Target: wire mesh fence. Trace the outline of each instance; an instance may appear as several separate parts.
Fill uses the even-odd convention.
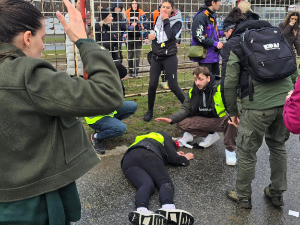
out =
[[[128,69],[128,73],[134,77],[137,75],[139,79],[127,79],[124,81],[127,96],[146,94],[149,81],[150,64],[147,58],[148,54],[151,50],[151,43],[147,44],[144,42],[143,38],[153,27],[155,16],[158,11],[161,0],[150,1],[143,0],[133,1],[138,3],[138,7],[143,11],[145,15],[142,19],[138,15],[135,22],[140,24],[139,34],[140,40],[135,42],[131,48],[129,41],[130,32],[128,29],[130,22],[127,11],[131,6],[132,0],[70,0],[73,4],[78,6],[86,25],[88,37],[94,39],[101,45],[109,49],[114,60],[119,61]],[[57,19],[55,13],[58,10],[66,16],[67,12],[61,0],[28,0],[38,8],[45,15],[46,27],[45,50],[43,54],[43,58],[51,63],[59,70],[67,70],[68,67],[73,67],[68,72],[74,75],[84,75],[83,70],[79,65],[76,50],[74,54],[75,47],[73,45],[73,61],[67,61],[67,49],[66,45],[67,39],[62,26]],[[182,19],[182,26],[181,35],[178,41],[178,80],[179,86],[183,89],[191,86],[193,77],[191,74],[197,63],[190,61],[187,55],[191,40],[191,30],[193,17],[199,9],[200,6],[204,4],[204,0],[174,0],[176,9],[181,11]],[[276,26],[283,21],[288,12],[293,11],[300,11],[300,6],[297,0],[292,0],[285,1],[279,0],[267,1],[263,0],[250,0],[252,10],[259,15],[261,19],[268,20],[272,25]],[[237,5],[237,1],[227,0],[221,0],[221,9],[217,12],[218,16],[217,22],[220,31],[223,27],[223,20],[232,8]],[[135,52],[131,55],[132,48],[135,50],[140,50],[140,55]],[[158,88],[158,92],[165,92],[166,90]],[[108,21],[109,13],[111,17],[112,22]],[[226,38],[222,38],[220,42],[225,42]]]

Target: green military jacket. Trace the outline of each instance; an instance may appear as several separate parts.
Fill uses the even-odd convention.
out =
[[[13,45],[5,44],[0,44],[0,69],[1,73],[0,80],[0,124],[1,128],[0,143],[1,147],[0,168],[0,202],[8,202],[25,199],[53,191],[65,186],[79,178],[99,162],[98,158],[82,124],[80,117],[111,113],[121,107],[123,103],[123,94],[117,70],[109,52],[95,43],[84,43],[79,46],[80,53],[85,69],[90,77],[87,81],[79,77],[70,77],[66,72],[58,72],[48,61],[28,57]]]
[[[286,97],[289,91],[294,89],[293,84],[298,78],[298,69],[289,77],[285,78],[281,80],[270,82],[259,82],[255,80],[252,80],[254,89],[253,97],[254,101],[249,101],[248,95],[241,100],[242,108],[247,109],[262,110],[277,107],[284,106]],[[243,69],[240,65],[240,59],[231,51],[226,67],[226,71],[224,84],[223,88],[224,92],[224,96],[226,104],[226,109],[230,116],[236,116],[238,113],[237,103],[236,105],[238,95],[237,91],[240,81],[240,74]]]

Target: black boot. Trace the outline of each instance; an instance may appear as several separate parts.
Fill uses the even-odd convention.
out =
[[[144,121],[149,122],[153,117],[153,111],[147,111],[147,112],[144,117]]]

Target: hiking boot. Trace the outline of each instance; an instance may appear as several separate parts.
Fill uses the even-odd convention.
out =
[[[134,212],[130,212],[128,216],[130,222],[134,225],[167,225],[167,220],[164,216],[157,214],[154,213],[150,214],[144,214],[143,212],[133,211]]]
[[[250,209],[252,208],[251,197],[245,198],[238,198],[236,192],[233,188],[227,188],[226,192],[226,196],[230,199],[238,203],[238,205],[245,209]]]
[[[231,165],[232,166],[236,165],[236,153],[235,151],[231,152],[226,149],[225,148],[226,163],[227,165]]]
[[[94,134],[91,135],[91,140],[95,150],[98,154],[105,154],[105,149],[103,141],[98,139],[94,137]]]
[[[220,139],[220,137],[216,131],[215,133],[211,134],[208,135],[203,141],[199,143],[199,146],[206,148],[210,146],[214,143]]]
[[[161,82],[161,85],[163,89],[168,90],[169,88],[167,82]]]
[[[264,193],[267,198],[271,200],[272,204],[277,207],[283,206],[284,204],[283,200],[283,196],[279,194],[271,194],[270,189],[271,188],[267,187],[264,189]]]
[[[144,117],[144,121],[149,122],[153,117],[153,111],[147,111],[147,112]]]
[[[194,219],[192,215],[188,212],[180,209],[168,209],[163,208],[156,210],[155,213],[162,215],[167,219],[169,223],[180,225],[191,225],[194,223]]]

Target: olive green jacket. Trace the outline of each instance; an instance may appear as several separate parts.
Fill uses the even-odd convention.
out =
[[[0,143],[0,202],[9,202],[37,196],[63,187],[79,178],[99,162],[98,158],[82,124],[80,117],[111,113],[121,107],[123,103],[123,94],[118,73],[110,53],[95,43],[84,43],[79,46],[80,54],[85,68],[89,76],[89,80],[85,80],[80,77],[70,77],[66,72],[59,72],[48,62],[44,60],[26,57],[22,51],[9,44],[0,44],[0,69],[1,73],[0,80],[0,124],[1,128]]]
[[[278,107],[284,106],[286,97],[289,91],[294,89],[293,84],[298,78],[298,71],[296,70],[292,75],[288,77],[281,80],[270,82],[259,82],[255,80],[252,80],[254,89],[253,97],[254,101],[249,101],[248,95],[241,100],[242,108],[245,109],[263,110]],[[244,68],[240,68],[240,60],[231,50],[226,68],[226,72],[224,84],[223,88],[224,92],[224,96],[226,104],[226,109],[230,116],[234,116],[238,115],[237,100],[238,95],[237,91],[240,80],[240,73]]]

